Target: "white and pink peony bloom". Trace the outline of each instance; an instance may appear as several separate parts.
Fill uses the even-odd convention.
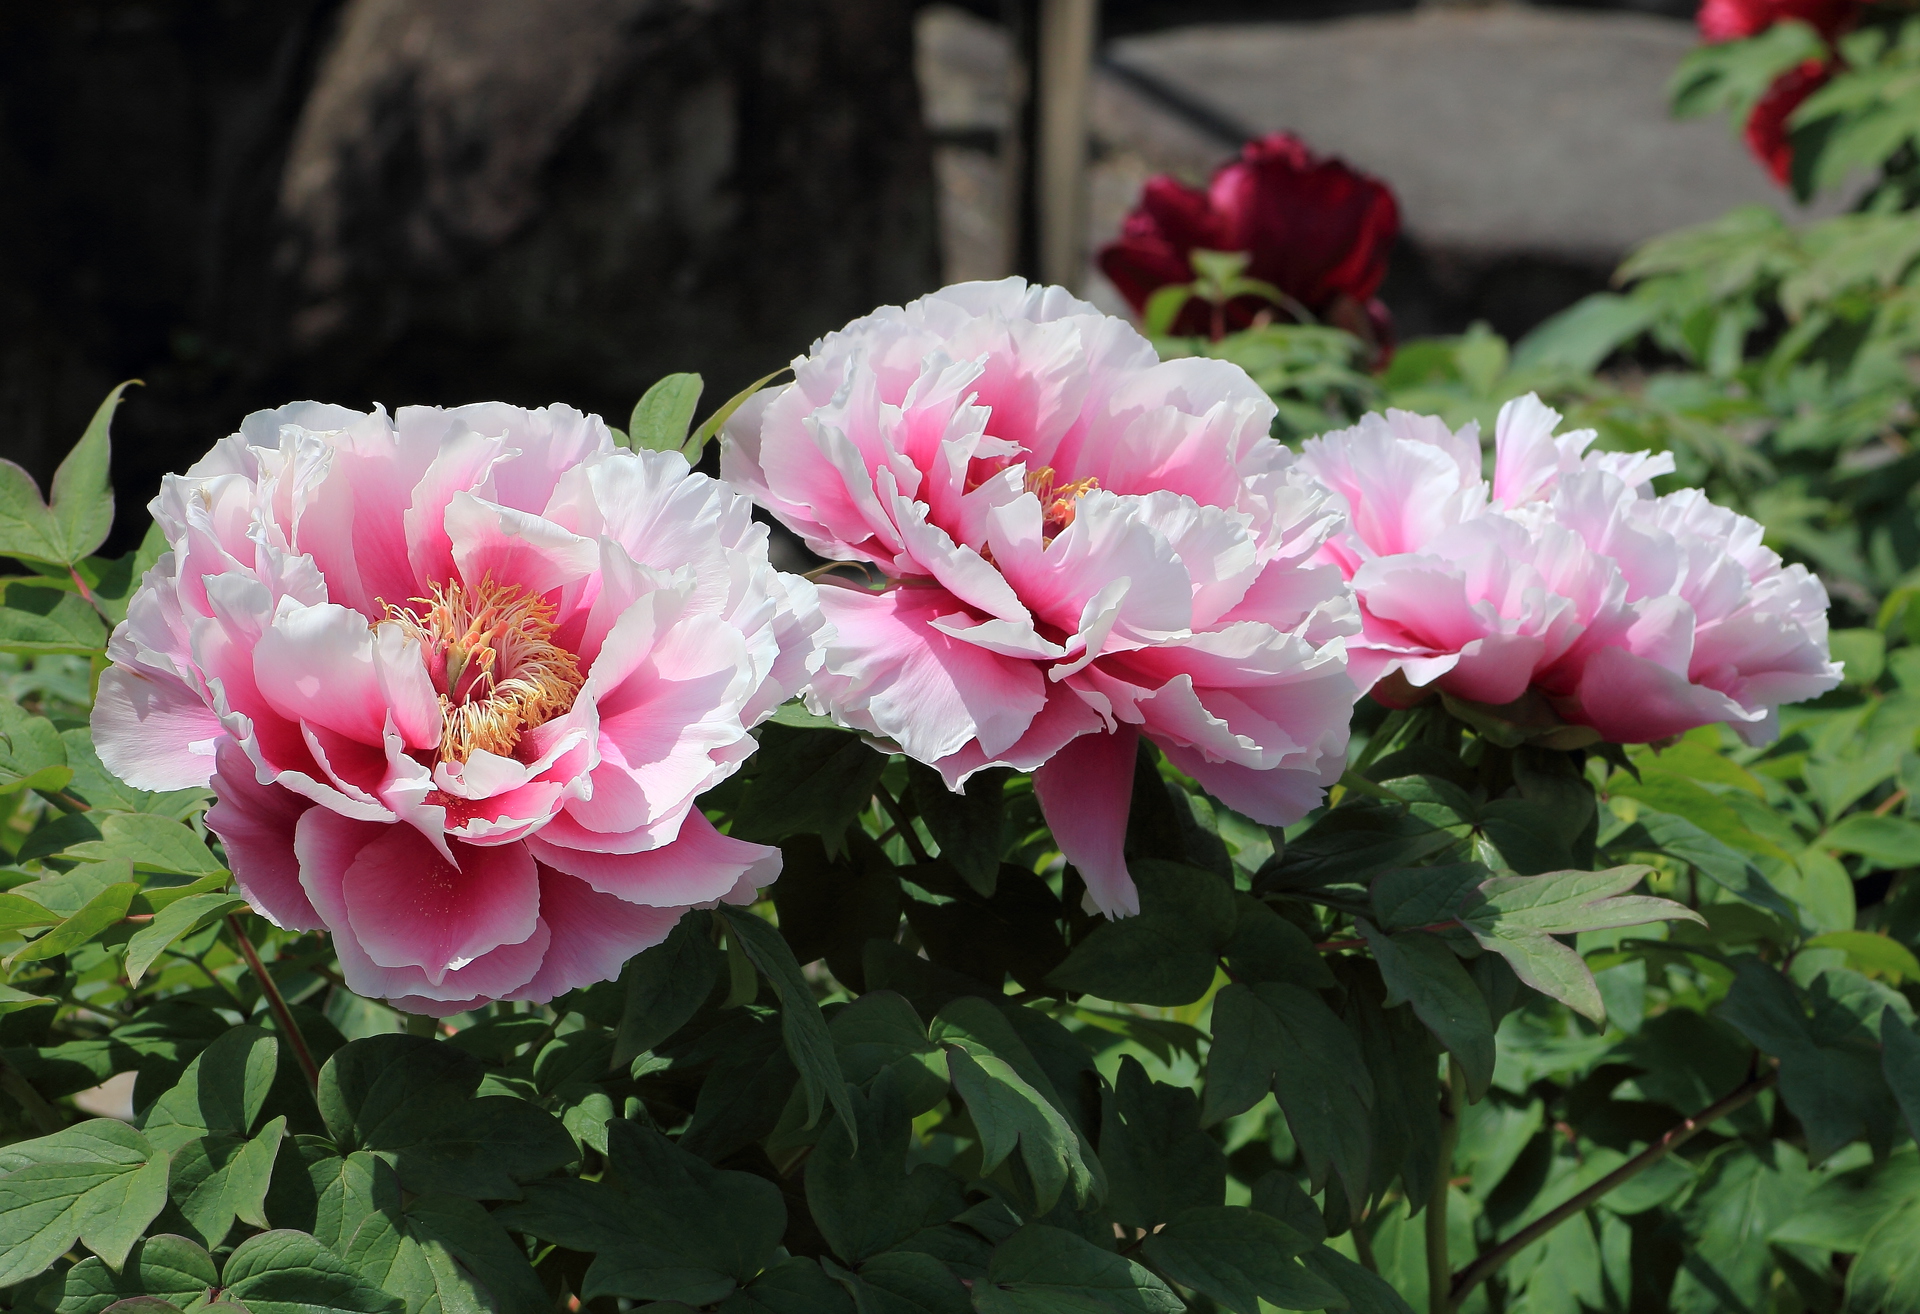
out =
[[[722,836],[692,804],[754,749],[748,730],[801,687],[818,656],[813,586],[773,570],[747,501],[670,454],[618,450],[601,420],[561,406],[532,411],[496,404],[365,413],[305,402],[254,415],[183,476],[169,476],[152,508],[172,550],[148,573],[113,639],[92,722],[102,762],[137,788],[170,789],[211,783],[218,797],[207,823],[223,839],[239,889],[280,927],[329,930],[349,986],[413,1011],[444,1015],[495,999],[539,1000],[616,975],[625,959],[662,939],[688,907],[750,898],[779,873],[779,851]]]
[[[1063,291],[1013,280],[953,286],[903,307],[886,307],[817,342],[788,387],[759,394],[726,426],[722,473],[829,559],[869,565],[875,588],[844,576],[820,591],[820,610],[835,630],[808,696],[819,711],[941,771],[950,787],[994,764],[1029,771],[1053,834],[1099,908],[1113,916],[1139,909],[1122,851],[1140,734],[1228,805],[1264,823],[1288,823],[1312,808],[1343,767],[1354,688],[1344,672],[1344,638],[1358,627],[1352,600],[1337,570],[1308,564],[1338,520],[1268,431],[1275,408],[1239,367],[1208,358],[1161,361],[1137,331]]]
[[[1831,690],[1841,674],[1827,652],[1827,596],[1818,578],[1763,546],[1758,523],[1711,503],[1697,488],[1655,497],[1648,481],[1674,469],[1669,455],[1590,453],[1591,429],[1554,435],[1561,416],[1530,395],[1506,403],[1498,416],[1492,479],[1484,479],[1477,424],[1452,433],[1439,419],[1392,410],[1304,444],[1302,465],[1332,490],[1350,522],[1321,552],[1352,581],[1363,614],[1364,634],[1349,646],[1355,680],[1385,702],[1405,704],[1439,691],[1471,702],[1504,706],[1534,691],[1564,720],[1611,742],[1651,742],[1706,724],[1725,722],[1756,744],[1777,734],[1777,707]]]

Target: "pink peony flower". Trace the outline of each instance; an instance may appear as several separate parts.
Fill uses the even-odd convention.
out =
[[[808,699],[884,746],[939,768],[950,787],[994,764],[1032,772],[1039,802],[1065,855],[1085,877],[1094,904],[1112,916],[1139,909],[1122,853],[1139,734],[1230,806],[1267,824],[1292,821],[1311,808],[1342,770],[1353,691],[1344,671],[1343,641],[1358,625],[1339,572],[1306,564],[1336,524],[1323,492],[1309,487],[1268,431],[1275,409],[1240,368],[1212,359],[1159,360],[1138,332],[1058,289],[1010,281],[952,286],[905,307],[886,307],[817,342],[787,388],[758,394],[727,426],[722,471],[827,558],[873,566],[877,590],[843,579],[820,591],[820,610],[836,630]]]
[[[601,420],[561,406],[532,411],[496,404],[371,413],[304,402],[254,415],[183,476],[168,476],[152,509],[172,549],[147,575],[113,639],[92,722],[102,762],[137,788],[212,785],[218,797],[207,823],[223,839],[238,887],[257,910],[281,927],[330,930],[349,986],[412,1011],[448,1015],[496,998],[545,1001],[568,989],[613,977],[627,958],[662,939],[688,907],[747,900],[779,872],[779,851],[723,837],[693,805],[697,795],[732,772],[755,745],[747,731],[805,682],[819,623],[812,585],[774,571],[747,501],[668,454],[617,450]]]
[[[1815,696],[1837,685],[1841,669],[1827,654],[1827,596],[1817,577],[1763,547],[1758,523],[1712,504],[1697,488],[1656,498],[1647,484],[1674,467],[1668,454],[1587,453],[1593,430],[1554,435],[1560,416],[1530,395],[1506,403],[1498,418],[1492,481],[1483,478],[1477,424],[1453,433],[1438,419],[1393,410],[1305,443],[1302,466],[1330,488],[1351,522],[1321,550],[1353,582],[1365,628],[1349,650],[1355,680],[1382,701],[1406,706],[1437,691],[1477,703],[1504,706],[1536,690],[1561,718],[1612,742],[1652,742],[1703,724],[1726,721],[1752,743],[1777,734],[1777,706]]]

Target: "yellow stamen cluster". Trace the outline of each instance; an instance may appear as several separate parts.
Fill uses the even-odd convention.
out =
[[[1043,543],[1049,543],[1075,519],[1077,499],[1084,493],[1098,487],[1098,479],[1092,476],[1055,488],[1056,473],[1050,466],[1028,472],[1025,479],[1025,488],[1036,495],[1043,507]]]
[[[456,582],[434,587],[431,596],[413,599],[410,609],[388,605],[387,614],[421,642],[430,657],[444,655],[445,671],[436,675],[444,724],[437,756],[443,761],[464,762],[479,750],[510,757],[523,732],[569,711],[584,681],[574,656],[551,641],[555,626],[553,607],[520,586],[500,586],[489,577],[475,589]]]

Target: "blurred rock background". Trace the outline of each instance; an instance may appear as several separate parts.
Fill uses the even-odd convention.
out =
[[[357,406],[495,398],[533,405],[563,399],[621,421],[645,385],[668,370],[700,370],[716,401],[854,315],[958,278],[999,276],[1011,268],[1000,134],[1009,116],[1009,58],[1000,0],[961,5],[869,0],[64,0],[0,6],[0,451],[44,480],[114,381],[145,378],[116,425],[116,485],[130,509],[255,408],[309,395]],[[1113,232],[1145,177],[1164,170],[1198,182],[1247,135],[1285,127],[1387,180],[1400,195],[1406,234],[1384,293],[1404,336],[1458,330],[1477,318],[1514,335],[1596,287],[1633,242],[1747,200],[1786,204],[1718,122],[1670,123],[1663,84],[1694,39],[1682,0],[1635,0],[1626,8],[1408,7],[1369,0],[1106,0],[1093,100],[1087,252]],[[1113,310],[1121,303],[1090,271],[1081,289]]]

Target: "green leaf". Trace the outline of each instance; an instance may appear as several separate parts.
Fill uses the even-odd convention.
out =
[[[142,1128],[155,1146],[169,1151],[211,1131],[243,1136],[250,1134],[275,1078],[279,1042],[259,1027],[241,1026],[224,1032],[188,1064],[179,1081],[148,1108]]]
[[[1493,1023],[1485,997],[1449,946],[1437,936],[1421,931],[1405,931],[1388,937],[1363,919],[1356,919],[1356,925],[1372,950],[1387,987],[1386,1004],[1390,1007],[1409,1002],[1422,1022],[1463,1065],[1470,1100],[1479,1101],[1490,1087],[1496,1058]]]
[[[900,1251],[876,1256],[861,1266],[857,1276],[843,1270],[832,1274],[853,1295],[856,1314],[970,1314],[972,1305],[967,1288],[944,1263],[926,1253]]]
[[[1481,945],[1505,958],[1520,980],[1599,1023],[1606,1012],[1590,971],[1576,952],[1552,936],[1639,925],[1661,920],[1706,920],[1683,905],[1659,898],[1620,895],[1647,875],[1651,868],[1629,865],[1596,872],[1564,871],[1532,876],[1496,876],[1479,885],[1480,901],[1464,908],[1459,920]]]
[[[387,1294],[370,1284],[311,1236],[279,1229],[248,1238],[228,1257],[222,1273],[223,1297],[242,1306],[251,1314],[315,1314],[322,1309],[330,1314],[404,1314],[407,1305],[400,1297]]]
[[[949,790],[939,772],[918,762],[908,760],[908,775],[913,804],[939,849],[939,854],[970,887],[985,898],[993,895],[1007,841],[1004,787],[1010,773],[1003,768],[975,772],[961,793]]]
[[[94,1119],[46,1137],[12,1144],[0,1152],[0,1288],[39,1274],[79,1241],[114,1268],[120,1267],[133,1244],[167,1202],[168,1159],[133,1128],[112,1119]]]
[[[710,916],[691,911],[681,917],[665,941],[629,960],[621,974],[624,1004],[611,1060],[613,1068],[624,1068],[638,1056],[670,1037],[693,1016],[711,992],[723,956],[712,941]]]
[[[391,1163],[409,1192],[450,1194],[476,1199],[514,1199],[520,1195],[519,1183],[544,1175],[573,1161],[577,1150],[560,1121],[526,1101],[504,1096],[472,1097],[485,1074],[482,1063],[453,1046],[405,1035],[382,1035],[354,1041],[336,1051],[323,1067],[316,1098],[330,1134],[343,1151],[366,1148]]]
[[[85,861],[127,860],[143,869],[202,877],[225,869],[192,829],[178,820],[150,813],[110,813],[99,821],[102,839],[71,846],[67,855]]]
[[[64,919],[61,915],[38,902],[20,894],[0,892],[0,932],[10,933],[19,929],[53,925]]]
[[[888,758],[847,731],[799,729],[773,722],[757,730],[760,746],[753,759],[754,770],[737,808],[733,835],[756,842],[774,843],[802,833],[820,835],[830,854],[839,852],[846,827],[869,805]]]
[[[723,904],[717,909],[733,937],[776,992],[781,1006],[782,1029],[787,1050],[802,1078],[808,1104],[808,1127],[815,1126],[830,1101],[844,1130],[858,1143],[855,1115],[825,1019],[787,943],[772,926],[750,912]]]
[[[627,445],[636,450],[679,451],[686,445],[690,426],[705,384],[698,373],[673,373],[665,376],[652,385],[634,407],[629,424]]]
[[[770,1267],[724,1300],[719,1307],[721,1314],[856,1314],[846,1291],[812,1259],[790,1257]],[[688,1314],[688,1306],[663,1303],[645,1307],[657,1314]]]
[[[692,464],[697,464],[707,444],[746,401],[790,367],[782,366],[750,384],[731,397],[710,415],[687,439],[681,451]]]
[[[1304,1156],[1316,1190],[1326,1182],[1329,1165],[1337,1171],[1350,1199],[1365,1199],[1368,1186],[1370,1116],[1375,1092],[1361,1052],[1352,1034],[1314,993],[1284,983],[1231,984],[1214,997],[1214,1041],[1208,1061],[1202,1120],[1209,1125],[1252,1107],[1270,1088],[1275,1093]]]
[[[248,907],[245,899],[221,893],[205,893],[171,902],[147,925],[130,937],[126,949],[126,970],[129,984],[137,986],[147,970],[158,956],[176,941],[199,930],[230,913]]]
[[[1070,1183],[1077,1202],[1104,1195],[1105,1182],[1092,1148],[1073,1121],[1053,1082],[1006,1016],[991,1004],[976,997],[962,997],[943,1006],[930,1029],[931,1039],[948,1046],[948,1065],[954,1089],[966,1103],[981,1138],[982,1172],[990,1172],[1017,1146],[1033,1182],[1039,1211],[1047,1211]]]
[[[1379,1276],[1328,1247],[1323,1245],[1305,1253],[1301,1259],[1308,1270],[1335,1288],[1345,1297],[1350,1314],[1413,1314],[1412,1310],[1393,1288]]]
[[[1884,933],[1854,930],[1830,932],[1805,941],[1805,949],[1837,949],[1845,953],[1851,968],[1869,975],[1886,977],[1889,983],[1897,986],[1904,980],[1920,980],[1920,962],[1906,946]]]
[[[1315,1310],[1345,1306],[1347,1300],[1336,1288],[1307,1270],[1296,1257],[1312,1248],[1312,1242],[1279,1220],[1248,1208],[1221,1206],[1184,1211],[1145,1239],[1142,1248],[1147,1258],[1173,1281],[1205,1294],[1236,1314],[1261,1314],[1262,1302],[1286,1310]]]
[[[67,953],[91,940],[126,916],[131,900],[139,891],[139,886],[130,882],[121,882],[105,887],[80,909],[51,929],[12,954],[5,962],[10,968],[22,963],[37,961]]]
[[[1193,284],[1175,284],[1159,288],[1150,296],[1142,314],[1142,331],[1150,336],[1158,337],[1168,334],[1184,308],[1197,294]]]
[[[237,1218],[255,1227],[265,1227],[264,1205],[276,1158],[285,1133],[285,1116],[273,1118],[251,1139],[228,1133],[216,1133],[192,1140],[173,1150],[170,1195],[180,1212],[207,1245],[220,1246]]]
[[[1791,925],[1798,926],[1802,918],[1798,909],[1765,879],[1752,861],[1686,818],[1649,809],[1638,812],[1637,823],[1652,847],[1686,863],[1736,897],[1783,917]]]
[[[343,1252],[349,1266],[385,1291],[405,1296],[410,1314],[425,1310],[445,1314],[471,1310],[476,1314],[544,1314],[553,1306],[521,1247],[484,1208],[472,1202],[444,1196],[420,1196],[401,1208],[395,1202],[363,1219]]]
[[[7,586],[0,612],[0,651],[27,654],[60,653],[88,655],[105,650],[108,631],[98,611],[76,593],[15,583]]]
[[[1920,823],[1904,817],[1855,813],[1844,818],[1814,841],[1815,846],[1839,852],[1858,854],[1886,867],[1897,868],[1920,865]]]
[[[1371,901],[1379,926],[1391,932],[1429,927],[1455,919],[1474,891],[1493,874],[1488,867],[1477,862],[1391,870],[1378,875],[1371,884]]]
[[[1302,930],[1273,911],[1267,904],[1249,895],[1236,895],[1236,917],[1233,933],[1223,951],[1229,971],[1236,979],[1285,981],[1312,989],[1331,988],[1335,982],[1322,957]]]
[[[856,1265],[961,1212],[967,1206],[960,1182],[950,1174],[924,1163],[909,1173],[907,1161],[913,1126],[901,1089],[902,1082],[887,1068],[876,1079],[869,1096],[854,1095],[859,1111],[860,1138],[857,1151],[838,1123],[830,1124],[808,1158],[805,1179],[806,1198],[812,1218],[836,1256]]]
[[[782,846],[783,866],[772,891],[781,934],[799,962],[809,962],[824,958],[835,977],[856,991],[866,988],[862,955],[868,939],[892,940],[900,924],[902,896],[899,877],[885,851],[862,832],[848,834],[847,852],[833,858],[815,835],[790,837]]]
[[[1515,345],[1513,360],[1514,371],[1563,370],[1582,375],[1593,373],[1616,349],[1640,335],[1651,324],[1653,313],[1643,301],[1611,293],[1593,293],[1538,325]]]
[[[1888,1086],[1893,1093],[1911,1133],[1920,1126],[1920,1037],[1889,1007],[1882,1013],[1880,1029],[1883,1071]]]
[[[609,1126],[609,1171],[600,1183],[568,1177],[528,1183],[524,1203],[506,1206],[494,1215],[502,1224],[574,1250],[596,1254],[579,1294],[589,1300],[605,1295],[703,1305],[721,1301],[772,1261],[786,1226],[786,1211],[778,1186],[748,1173],[720,1170],[680,1150],[659,1133],[618,1120]]]
[[[1116,1001],[1172,1007],[1198,1000],[1213,983],[1218,959],[1234,932],[1237,912],[1231,883],[1192,866],[1137,858],[1128,864],[1141,896],[1141,914],[1098,925],[1047,978],[1050,984]]]
[[[144,1296],[167,1301],[182,1308],[202,1297],[219,1282],[217,1267],[205,1249],[185,1237],[162,1233],[134,1243],[118,1273],[96,1257],[85,1259],[67,1272],[60,1290],[59,1314],[99,1314],[128,1297]]]
[[[979,1314],[1067,1314],[1077,1311],[1100,1314],[1183,1314],[1184,1305],[1164,1283],[1139,1265],[1059,1228],[1030,1222],[994,1250],[986,1280],[975,1284],[974,1305]]]
[[[1227,1161],[1218,1143],[1200,1127],[1198,1094],[1189,1088],[1151,1081],[1139,1061],[1128,1055],[1122,1059],[1114,1086],[1105,1093],[1099,1153],[1108,1178],[1107,1210],[1116,1223],[1129,1227],[1153,1227],[1186,1209],[1220,1205],[1225,1193]]]
[[[57,468],[50,487],[50,505],[41,501],[39,491],[28,473],[12,461],[0,461],[0,555],[63,565],[74,564],[97,549],[111,530],[115,505],[109,477],[111,418],[131,381],[116,386],[99,406],[81,438]]]
[[[1780,1094],[1806,1131],[1808,1160],[1817,1165],[1850,1141],[1863,1138],[1883,1148],[1891,1142],[1899,1115],[1894,1096],[1888,1087],[1875,1038],[1858,1017],[1824,991],[1804,992],[1782,973],[1749,957],[1739,961],[1732,987],[1717,1013],[1753,1044],[1780,1059]]]
[[[0,795],[23,789],[60,789],[73,778],[60,735],[46,718],[31,715],[10,699],[0,698]],[[0,474],[10,464],[0,460]]]

